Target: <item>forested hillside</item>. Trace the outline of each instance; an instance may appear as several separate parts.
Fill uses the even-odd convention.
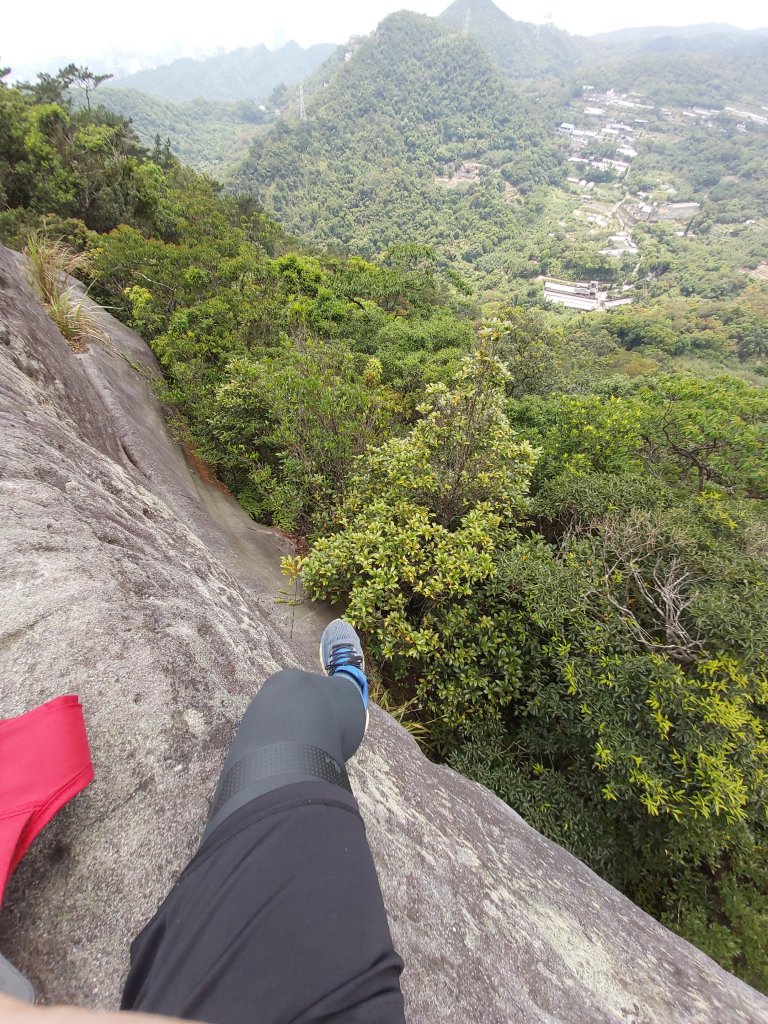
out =
[[[153,146],[158,135],[161,145],[168,143],[171,152],[183,162],[227,182],[247,155],[249,145],[275,116],[274,104],[267,110],[265,104],[273,91],[289,86],[315,71],[336,49],[332,44],[321,44],[305,49],[292,42],[273,52],[262,46],[250,47],[202,60],[185,59],[110,81],[101,86],[98,96],[100,104],[107,110],[129,120],[144,146]],[[85,99],[76,88],[71,97],[76,104],[85,103]]]
[[[513,19],[503,12],[490,0],[455,0],[438,18],[442,23],[453,30],[466,33],[478,39],[502,74],[512,79],[527,79],[547,75],[561,75],[580,62],[583,49],[582,40],[550,25],[543,26]]]
[[[101,342],[45,265],[77,267],[95,295],[149,339],[165,371],[164,398],[178,437],[203,460],[254,517],[296,536],[302,555],[285,563],[292,587],[347,603],[347,615],[364,633],[374,692],[438,758],[494,789],[538,829],[569,849],[642,906],[756,987],[768,990],[768,288],[764,127],[738,114],[659,107],[606,86],[535,86],[546,98],[513,90],[473,39],[418,15],[388,17],[373,36],[336,55],[307,87],[307,121],[285,100],[286,118],[255,147],[241,176],[251,195],[225,195],[212,180],[183,167],[162,145],[148,153],[125,120],[99,107],[72,109],[67,74],[14,89],[0,84],[0,240],[29,251],[39,291],[76,349]],[[544,298],[551,278],[578,305],[575,312]],[[306,234],[312,250],[292,241],[285,231]]]
[[[669,366],[671,360],[704,358],[722,366],[737,352],[741,361],[765,351],[761,290],[756,284],[768,239],[768,197],[765,173],[766,131],[757,121],[740,124],[737,114],[698,106],[715,92],[743,105],[746,91],[761,89],[759,73],[740,56],[719,57],[721,74],[714,74],[714,58],[654,57],[646,76],[651,95],[643,95],[631,61],[573,71],[556,86],[541,78],[520,90],[505,84],[467,34],[441,31],[432,20],[404,13],[387,19],[371,38],[335,57],[306,84],[306,122],[300,122],[295,97],[286,106],[282,123],[256,142],[237,182],[293,232],[328,249],[347,248],[371,257],[393,244],[416,242],[433,246],[439,267],[459,274],[483,298],[541,304],[546,280],[598,280],[609,301],[642,307],[638,314],[623,313],[634,327],[620,330],[634,356],[613,358],[615,368]],[[487,13],[518,25],[492,5],[472,4],[472,15]],[[674,203],[689,201],[693,217],[675,223]],[[575,131],[563,135],[559,122],[570,122]]]
[[[385,19],[374,34],[350,52],[350,59],[335,66],[326,85],[310,96],[306,123],[288,115],[254,150],[236,182],[291,230],[334,249],[344,245],[368,257],[395,243],[410,239],[439,247],[441,256],[461,272],[471,267],[487,252],[520,237],[520,218],[528,194],[564,175],[557,146],[531,106],[513,92],[473,38],[449,32],[432,19],[402,12]]]
[[[662,105],[721,107],[739,102],[752,102],[760,105],[768,94],[768,37],[743,40],[739,38],[720,51],[691,52],[690,44],[673,48],[656,49],[638,56],[616,58],[615,54],[599,56],[584,64],[574,81],[584,79],[599,87],[642,93],[652,102]]]
[[[509,16],[490,0],[455,0],[438,18],[447,28],[476,37],[498,70],[510,80],[561,79],[573,71],[576,84],[592,80],[597,74],[611,74],[611,85],[647,93],[655,87],[660,102],[703,102],[702,90],[711,89],[710,96],[728,99],[765,94],[767,30],[749,32],[726,25],[705,24],[680,28],[659,27],[621,30],[589,36],[572,35],[549,24],[532,24]],[[691,88],[700,90],[691,98]]]
[[[239,49],[229,53],[198,60],[184,58],[159,67],[138,72],[120,78],[116,84],[121,88],[131,88],[158,97],[178,102],[200,99],[211,100],[239,100],[262,101],[280,84],[290,85],[312,73],[335,49],[334,44],[320,44],[304,49],[294,42],[290,42],[272,52],[262,45]]]
[[[130,121],[142,144],[151,148],[159,135],[162,146],[168,143],[171,152],[185,164],[222,180],[227,180],[248,154],[250,144],[271,121],[271,116],[262,105],[247,100],[214,102],[200,99],[180,103],[159,99],[134,89],[101,88],[98,94],[99,104],[106,110]],[[84,99],[76,92],[71,96],[76,105],[84,105]]]

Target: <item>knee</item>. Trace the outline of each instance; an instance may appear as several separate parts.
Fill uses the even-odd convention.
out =
[[[302,691],[311,686],[317,686],[318,682],[323,682],[326,677],[297,669],[284,669],[268,678],[262,686],[257,696],[274,691]]]
[[[327,703],[327,677],[297,669],[285,669],[268,678],[250,705],[263,713],[269,706],[279,709],[294,708],[318,709]]]
[[[320,684],[328,678],[295,669],[285,669],[269,677],[262,685],[248,706],[241,720],[237,736],[246,737],[260,736],[260,740],[272,737],[273,730],[281,730],[287,721],[297,722],[318,715],[326,704],[325,688]]]

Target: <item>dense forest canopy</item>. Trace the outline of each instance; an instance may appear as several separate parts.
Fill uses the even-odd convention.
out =
[[[283,115],[269,135],[256,141],[238,179],[247,196],[182,166],[162,137],[147,149],[123,118],[99,105],[102,86],[84,107],[71,103],[80,68],[14,87],[0,84],[0,239],[27,251],[38,268],[68,243],[92,294],[148,338],[164,370],[163,395],[172,427],[258,520],[276,525],[302,542],[285,571],[312,596],[343,600],[363,635],[378,697],[441,759],[492,788],[539,830],[570,849],[643,907],[755,986],[768,991],[768,386],[766,127],[737,113],[686,110],[696,81],[745,105],[754,86],[727,56],[706,83],[694,62],[643,64],[649,79],[635,78],[631,63],[594,65],[591,83],[569,75],[511,86],[476,40],[428,18],[403,13],[387,19],[372,37],[340,51],[305,84],[306,122],[291,90],[279,89],[266,107]],[[544,283],[595,280],[607,298],[586,313],[546,302]],[[72,344],[100,344],[98,332],[81,326]],[[615,169],[617,146],[633,152]]]
[[[432,19],[403,12],[386,18],[374,35],[357,46],[349,61],[338,64],[328,83],[314,93],[307,122],[286,117],[263,141],[255,143],[252,158],[244,164],[238,183],[291,230],[337,248],[341,244],[368,257],[410,236],[439,247],[442,255],[464,267],[504,239],[519,238],[518,215],[505,184],[522,197],[563,173],[557,149],[531,105],[512,91],[473,38],[446,31]],[[483,165],[467,194],[435,179],[454,174],[466,161]]]
[[[152,147],[158,135],[162,145],[168,143],[172,153],[185,164],[223,180],[232,174],[247,155],[250,142],[272,122],[272,116],[263,104],[248,100],[224,101],[194,100],[176,103],[160,99],[134,89],[110,87],[99,92],[98,99],[104,109],[129,121],[144,147]],[[74,92],[71,97],[76,105],[83,105],[83,98]]]
[[[556,86],[541,78],[522,87],[506,86],[470,35],[483,16],[520,27],[490,3],[463,5],[471,13],[470,32],[443,32],[429,19],[404,13],[387,18],[371,38],[337,55],[314,75],[305,89],[306,120],[301,122],[295,94],[282,97],[283,117],[277,128],[257,140],[237,182],[295,233],[329,250],[347,249],[371,257],[393,243],[426,242],[434,247],[438,264],[475,287],[482,298],[541,303],[541,278],[602,280],[618,299],[628,294],[655,315],[634,318],[649,329],[632,344],[663,364],[666,355],[745,353],[763,333],[758,323],[761,288],[753,283],[768,243],[766,216],[765,128],[722,112],[707,122],[684,108],[662,109],[638,90],[622,95],[623,73],[631,74],[633,64],[593,65],[588,70],[593,83],[583,95],[586,71],[572,72]],[[723,58],[720,77],[698,58],[682,64],[677,57],[653,58],[654,94],[685,87],[686,67],[697,68],[690,95],[700,86],[725,90],[741,104],[745,77],[736,57]],[[639,193],[654,205],[687,199],[700,209],[693,222],[636,222]],[[606,108],[598,125],[584,115],[590,96],[608,88],[619,105]],[[560,121],[575,122],[589,140],[578,150],[555,130]],[[605,159],[624,160],[614,123],[631,120],[622,147],[635,157],[618,172]],[[612,237],[632,224],[632,233],[616,248]],[[678,298],[674,328],[670,319],[670,298]],[[695,45],[710,46],[710,34],[703,34]]]

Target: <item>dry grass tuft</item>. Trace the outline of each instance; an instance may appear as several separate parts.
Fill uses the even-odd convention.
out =
[[[67,284],[68,277],[88,268],[89,261],[86,254],[76,252],[61,239],[50,239],[40,232],[34,232],[28,236],[24,252],[28,262],[28,277],[49,315],[75,352],[86,351],[88,339],[108,343],[109,338],[100,321],[99,313],[88,304],[85,297],[77,294],[73,286]]]
[[[53,297],[47,308],[49,315],[75,352],[86,352],[88,339],[107,343],[109,339],[102,326],[98,312],[86,304],[85,297],[78,297],[74,293],[71,288]]]

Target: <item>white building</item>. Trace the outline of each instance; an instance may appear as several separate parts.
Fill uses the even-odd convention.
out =
[[[544,297],[547,301],[580,311],[590,312],[599,311],[617,306],[630,304],[634,301],[631,297],[609,298],[608,292],[602,289],[599,282],[595,281],[572,284],[565,282],[553,280],[546,280],[544,286]]]

